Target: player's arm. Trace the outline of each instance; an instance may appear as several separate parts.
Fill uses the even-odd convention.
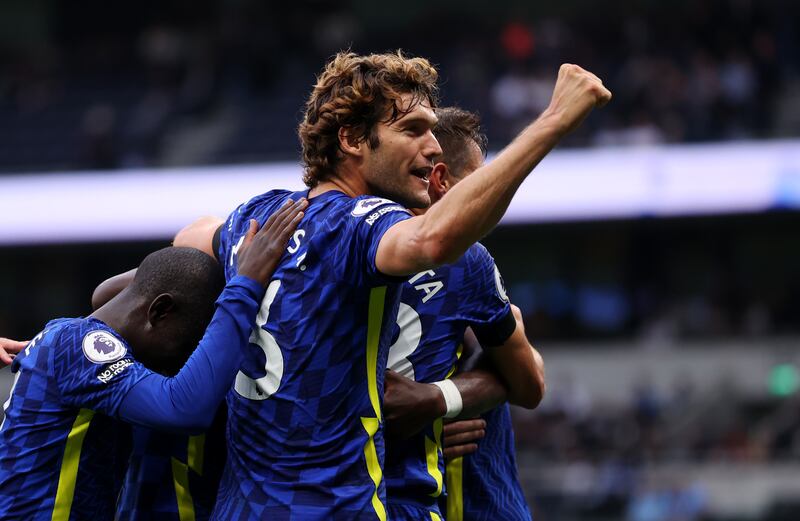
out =
[[[29,341],[18,341],[2,337],[0,337],[0,367],[11,364],[13,361],[14,356],[25,348]]]
[[[394,371],[388,370],[385,379],[384,410],[387,422],[387,435],[405,438],[414,434],[436,419],[443,417],[448,413],[448,405],[445,395],[445,390],[432,383],[417,382]],[[448,380],[454,384],[460,396],[461,406],[457,418],[472,418],[507,401],[509,394],[506,383],[490,366],[491,362],[481,355],[482,351],[476,336],[471,329],[466,329],[464,337],[464,361],[461,365],[463,371]],[[473,424],[474,429],[483,429],[483,424]]]
[[[135,385],[125,396],[118,411],[118,416],[126,421],[152,428],[186,432],[201,432],[209,426],[219,405],[240,367],[249,342],[249,335],[268,283],[286,247],[289,238],[302,218],[307,201],[302,199],[296,203],[287,204],[280,211],[273,214],[259,232],[257,222],[253,220],[238,256],[238,275],[230,280],[217,302],[215,314],[200,343],[185,365],[175,377],[167,378],[152,372]]]
[[[480,327],[480,338],[470,328],[465,332],[464,343],[464,359],[459,373],[450,379],[455,386],[461,398],[461,408],[457,418],[470,418],[487,411],[507,401],[515,405],[530,409],[537,407],[545,393],[545,379],[543,359],[536,349],[531,345],[526,336],[521,311],[517,306],[510,304],[510,314],[500,321],[487,327]]]
[[[215,216],[206,216],[198,219],[182,229],[176,235],[173,242],[173,246],[192,247],[201,250],[216,259],[218,255],[217,251],[218,231],[224,221],[223,219]]]
[[[481,344],[472,329],[468,328],[464,335],[462,360],[458,374],[454,375],[451,379],[461,395],[463,407],[458,418],[471,418],[496,407],[509,400],[509,393],[508,386],[492,366],[491,362],[484,354]]]
[[[223,222],[222,218],[211,216],[206,216],[198,219],[178,232],[173,242],[173,246],[193,247],[201,250],[216,259],[217,255],[215,245],[216,234]],[[94,291],[92,297],[92,309],[96,310],[113,298],[133,282],[137,269],[136,268],[114,276],[102,282]]]
[[[126,272],[114,276],[107,279],[95,288],[91,299],[92,309],[97,310],[112,299],[133,282],[137,269],[135,268]]]
[[[526,406],[508,392],[509,387],[491,366],[493,365],[472,332],[468,330],[465,336],[464,351],[461,367],[462,372],[452,379],[463,397],[464,409],[457,420],[446,424],[443,430],[443,450],[446,460],[474,453],[478,448],[478,444],[485,434],[485,422],[479,418],[471,418],[478,411],[484,412],[510,400]],[[533,392],[525,397],[533,407],[543,395],[545,390],[543,361],[538,352],[531,345],[536,367],[532,374]],[[516,306],[511,305],[515,321],[521,322],[521,314]],[[513,335],[504,344],[514,345],[518,342]],[[526,359],[523,345],[519,345],[516,353],[523,354],[522,358]],[[520,388],[528,387],[526,382]],[[524,329],[519,328],[522,332],[524,338]]]
[[[516,137],[491,163],[482,167],[455,186],[423,215],[395,224],[382,237],[376,254],[376,265],[379,271],[388,275],[407,275],[454,261],[462,255],[468,247],[488,233],[500,220],[516,191],[530,172],[563,137],[576,128],[592,109],[603,105],[610,100],[611,94],[596,76],[575,65],[565,64],[560,68],[550,105],[539,117]]]
[[[516,405],[531,409],[538,405],[545,393],[544,365],[542,357],[527,340],[519,308],[511,304],[511,317],[513,330],[509,336],[505,325],[495,325],[501,331],[482,330],[482,336],[485,345],[492,346],[484,352],[475,334],[469,328],[465,333],[463,371],[451,378],[436,384],[415,382],[392,371],[387,371],[385,387],[384,405],[387,422],[387,432],[395,436],[407,437],[417,432],[432,421],[443,416],[462,419],[471,419],[508,401]],[[483,426],[474,422],[467,426],[449,427],[463,439],[473,441],[481,437]],[[450,385],[454,386],[457,396],[447,389]],[[494,343],[493,338],[505,339]]]
[[[526,336],[521,312],[518,307],[512,304],[511,309],[516,325],[514,331],[508,339],[500,345],[484,350],[484,354],[491,362],[491,366],[503,380],[508,391],[507,400],[511,403],[528,409],[532,409],[538,406],[544,396],[546,388],[545,379],[544,361],[539,352],[531,345]]]

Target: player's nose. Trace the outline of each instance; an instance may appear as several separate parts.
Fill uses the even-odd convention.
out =
[[[432,130],[427,130],[425,137],[425,144],[423,150],[423,156],[428,159],[433,160],[437,156],[441,155],[442,151],[441,147]]]

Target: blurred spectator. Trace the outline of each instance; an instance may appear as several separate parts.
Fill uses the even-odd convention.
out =
[[[119,146],[117,140],[116,113],[113,107],[103,104],[96,104],[89,108],[84,115],[82,124],[83,156],[86,169],[112,169],[119,166]]]
[[[559,63],[576,62],[597,73],[614,92],[614,103],[591,118],[564,146],[618,146],[800,135],[800,99],[795,85],[800,44],[790,21],[800,16],[800,4],[793,2],[742,2],[738,0],[677,1],[670,4],[616,4],[603,11],[562,8],[560,17],[544,7],[532,7],[520,0],[495,1],[488,17],[485,5],[447,13],[446,8],[413,1],[405,5],[402,15],[389,18],[363,4],[299,2],[283,5],[246,1],[190,5],[171,2],[141,5],[123,1],[114,12],[98,4],[36,3],[6,14],[6,26],[14,26],[14,15],[37,21],[29,36],[0,35],[0,115],[0,166],[0,171],[83,167],[85,158],[67,146],[55,147],[51,143],[75,143],[81,116],[99,102],[114,106],[122,159],[106,164],[120,166],[162,164],[170,154],[189,164],[296,158],[296,140],[283,137],[293,134],[304,96],[324,60],[344,47],[363,53],[398,48],[426,56],[440,66],[444,103],[459,103],[484,115],[492,146],[499,148],[546,105]],[[179,119],[187,114],[213,126],[217,117],[237,130],[221,134],[205,154],[172,154],[165,147],[176,131],[183,142],[191,141],[191,124]],[[47,110],[47,118],[29,116]]]

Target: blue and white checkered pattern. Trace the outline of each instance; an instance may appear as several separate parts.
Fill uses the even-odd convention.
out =
[[[228,396],[228,458],[213,519],[385,519],[385,488],[381,475],[383,448],[381,405],[388,347],[399,300],[400,279],[381,275],[374,264],[379,241],[389,227],[411,216],[405,209],[387,200],[371,197],[352,198],[333,190],[312,199],[273,277],[251,337],[251,349],[235,386]],[[308,194],[275,190],[254,198],[232,213],[221,231],[219,256],[229,278],[235,274],[237,247],[252,217],[263,224],[289,196],[295,200]]]
[[[102,322],[92,318],[52,320],[13,362],[12,371],[16,373],[15,385],[5,407],[6,417],[0,432],[0,518],[7,520],[111,518],[130,449],[130,428],[113,418],[126,393],[150,372],[132,359],[126,343]],[[104,343],[83,342],[87,338],[97,338],[98,331]]]
[[[415,275],[403,286],[396,338],[390,350],[390,366],[405,376],[427,383],[443,380],[452,372],[458,360],[460,346],[467,327],[489,327],[507,320],[511,310],[505,295],[499,292],[494,260],[482,245],[476,243],[457,262]],[[441,420],[406,440],[394,440],[387,448],[385,472],[389,504],[413,504],[438,513],[437,498],[443,491],[444,462],[441,451]],[[436,470],[429,468],[428,457],[435,457]]]
[[[508,403],[481,415],[486,422],[485,436],[478,445],[478,451],[463,458],[462,471],[464,519],[472,521],[493,521],[499,519],[511,521],[531,521],[531,513],[526,502],[519,480],[515,456],[514,434]]]
[[[226,455],[225,444],[225,432],[226,410],[222,404],[210,429],[203,434],[195,436],[176,435],[139,427],[133,427],[133,448],[127,473],[117,505],[116,521],[183,521],[180,511],[191,512],[193,521],[204,521],[208,519],[214,506]]]

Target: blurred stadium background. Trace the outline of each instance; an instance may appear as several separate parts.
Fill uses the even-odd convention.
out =
[[[362,53],[401,48],[439,64],[444,102],[482,113],[492,149],[497,150],[546,105],[558,64],[568,60],[596,72],[614,92],[613,104],[595,114],[548,159],[524,186],[503,225],[485,240],[504,274],[512,298],[525,312],[528,333],[546,359],[549,392],[538,411],[515,411],[520,474],[537,520],[727,521],[800,519],[800,33],[800,3],[788,0],[611,1],[565,0],[554,2],[451,0],[409,0],[391,5],[364,1],[128,1],[2,0],[0,18],[0,336],[28,339],[51,317],[88,314],[90,292],[103,278],[135,266],[149,251],[164,246],[179,227],[202,213],[224,214],[247,197],[273,187],[299,186],[297,126],[304,97],[325,59],[343,47]],[[6,389],[9,375],[5,368],[0,375]]]

